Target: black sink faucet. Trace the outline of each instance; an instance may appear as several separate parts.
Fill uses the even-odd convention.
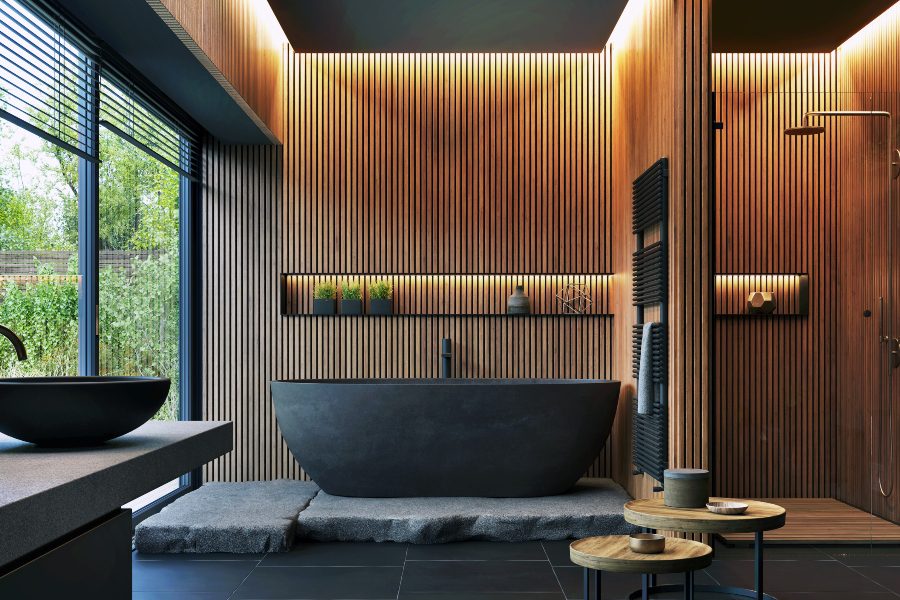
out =
[[[12,344],[15,350],[18,360],[22,361],[26,360],[27,356],[26,350],[20,338],[12,331],[4,326],[0,325],[0,334],[6,337]]]

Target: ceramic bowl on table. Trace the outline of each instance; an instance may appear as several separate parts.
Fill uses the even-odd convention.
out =
[[[629,535],[629,547],[633,552],[645,554],[655,554],[664,552],[666,539],[664,535],[648,533],[637,533]]]
[[[739,515],[745,513],[749,506],[745,503],[723,501],[725,502],[710,502],[706,504],[707,509],[715,514],[730,515]]]

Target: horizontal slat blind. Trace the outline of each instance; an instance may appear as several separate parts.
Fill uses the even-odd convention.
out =
[[[0,116],[87,159],[86,151],[93,147],[92,130],[87,123],[87,116],[92,94],[96,65],[86,48],[64,25],[49,14],[39,13],[13,0],[0,0]]]
[[[160,111],[154,109],[141,93],[105,68],[100,83],[100,125],[124,138],[170,167],[186,176],[190,177],[199,163],[199,141],[177,126],[162,117]]]

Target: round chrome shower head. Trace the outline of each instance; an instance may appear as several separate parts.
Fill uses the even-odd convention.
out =
[[[794,136],[804,136],[817,135],[823,133],[826,127],[822,126],[802,125],[785,129],[785,135]]]

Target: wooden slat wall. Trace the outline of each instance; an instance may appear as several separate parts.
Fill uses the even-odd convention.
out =
[[[610,295],[617,328],[612,350],[616,357],[630,357],[630,333],[636,317],[631,302],[630,256],[635,244],[631,231],[631,181],[660,157],[670,157],[669,258],[670,291],[669,295],[670,465],[677,466],[709,467],[710,346],[712,298],[711,234],[708,159],[710,136],[709,101],[709,0],[632,0],[612,36],[613,72],[613,218],[614,272],[619,273]],[[635,385],[627,359],[615,361],[615,376],[624,382],[615,429],[617,439],[630,440],[632,398]],[[654,482],[645,476],[633,476],[629,450],[615,455],[614,478],[626,485],[633,496],[650,496]],[[658,319],[658,314],[649,309],[646,319]]]
[[[715,322],[715,492],[736,497],[810,497],[834,495],[837,454],[836,373],[838,291],[836,232],[838,217],[838,135],[833,129],[821,137],[785,137],[784,128],[798,123],[806,109],[838,109],[837,62],[833,54],[713,54],[713,80],[717,117],[725,126],[717,135],[716,167],[716,273],[808,273],[810,282],[808,318],[720,318]],[[731,313],[724,301],[718,308],[720,313]]]
[[[287,270],[306,273],[610,273],[609,157],[609,106],[604,54],[296,54],[290,58],[286,155],[287,191],[285,257]]]
[[[886,250],[887,225],[892,222],[894,241],[894,305],[900,307],[900,235],[898,202],[900,187],[897,180],[892,181],[894,211],[891,220],[888,212],[889,150],[900,144],[900,4],[893,7],[836,50],[840,71],[841,108],[855,110],[886,110],[894,115],[893,130],[889,132],[885,120],[845,119],[839,125],[832,120],[828,125],[838,131],[843,152],[840,168],[840,245],[838,269],[841,280],[838,344],[842,350],[839,373],[838,437],[839,451],[837,498],[894,522],[900,522],[900,373],[892,370],[893,396],[889,398],[886,385],[879,403],[879,360],[884,360],[886,350],[877,343],[879,321],[878,296],[888,297]],[[893,494],[885,500],[878,490],[878,476],[888,485],[894,484]],[[900,309],[893,310],[893,335],[897,338],[900,331]],[[895,448],[893,467],[890,460],[889,442],[892,429]],[[890,420],[889,403],[894,405],[893,428]],[[868,307],[874,315],[866,319],[862,313]]]
[[[145,0],[260,128],[275,144],[283,141],[284,49],[287,41],[267,3],[253,0]]]
[[[712,199],[710,193],[710,162],[712,126],[710,101],[711,71],[709,41],[712,0],[675,0],[675,47],[678,51],[675,67],[674,121],[675,131],[670,180],[674,191],[669,209],[670,271],[669,335],[673,341],[670,350],[670,463],[676,467],[709,468],[711,464],[711,428],[713,284],[712,250],[713,246]]]
[[[601,317],[494,318],[465,316],[408,318],[280,317],[278,304],[281,273],[342,274],[397,273],[419,276],[444,273],[461,274],[451,292],[464,298],[485,287],[481,274],[528,274],[535,279],[558,274],[588,278],[611,271],[609,62],[603,53],[570,55],[299,55],[288,56],[284,149],[207,145],[204,214],[204,416],[236,421],[235,451],[205,468],[207,479],[224,481],[303,476],[277,432],[267,385],[272,378],[439,377],[439,344],[442,337],[453,339],[454,373],[462,377],[611,377],[613,319]],[[613,439],[589,474],[611,473],[612,449],[629,441]]]

